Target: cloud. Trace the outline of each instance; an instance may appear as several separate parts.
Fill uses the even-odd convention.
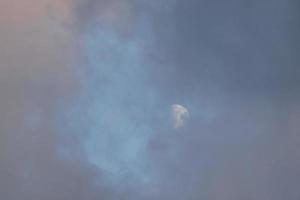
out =
[[[278,2],[269,5],[269,1],[230,1],[225,3],[220,0],[208,1],[184,0],[152,2],[128,0],[50,1],[31,0],[22,2],[4,0],[0,2],[0,74],[0,196],[4,199],[143,199],[188,199],[295,199],[299,198],[298,185],[299,163],[297,157],[299,138],[297,134],[299,117],[298,66],[299,60],[296,53],[298,36],[296,4],[292,1]],[[179,101],[194,113],[185,128],[176,130],[179,134],[174,134],[168,123],[169,105]]]
[[[75,141],[70,146],[73,152],[71,160],[64,160],[58,152],[61,140],[58,135],[58,130],[54,122],[56,117],[55,112],[58,107],[58,102],[62,102],[72,96],[76,85],[76,72],[71,67],[73,60],[73,35],[60,25],[66,19],[58,17],[54,22],[47,14],[47,1],[30,1],[25,2],[13,1],[1,1],[0,16],[0,23],[1,27],[0,34],[0,61],[0,93],[1,99],[0,108],[1,112],[0,121],[0,156],[1,198],[6,199],[85,199],[94,199],[100,197],[107,197],[108,190],[100,192],[99,188],[95,188],[95,177],[101,175],[92,167],[86,164],[80,156],[80,149]]]

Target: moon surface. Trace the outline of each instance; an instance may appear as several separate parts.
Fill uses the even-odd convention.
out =
[[[173,120],[173,125],[175,129],[176,129],[180,128],[184,126],[186,122],[189,118],[190,117],[189,112],[184,106],[177,104],[173,104],[171,107],[171,112]]]

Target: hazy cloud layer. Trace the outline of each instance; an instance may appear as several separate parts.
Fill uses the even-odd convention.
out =
[[[68,0],[64,1],[30,0],[25,2],[2,0],[0,5],[0,195],[2,199],[12,200],[95,199],[115,200],[126,199],[196,200],[201,199],[213,200],[258,199],[299,200],[299,127],[300,114],[299,93],[299,27],[299,4],[294,0],[280,1],[256,0],[252,1],[190,0],[166,0],[155,2],[140,0]],[[174,130],[170,110],[172,104],[181,104],[189,110],[189,119],[185,126]]]

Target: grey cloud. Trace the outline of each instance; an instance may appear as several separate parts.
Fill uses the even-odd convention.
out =
[[[294,3],[291,1],[253,1],[249,2],[245,1],[178,1],[178,2],[169,16],[160,11],[162,13],[154,17],[154,26],[157,31],[157,37],[159,41],[159,47],[165,51],[164,59],[176,68],[174,76],[176,76],[176,82],[168,84],[175,84],[179,82],[179,87],[183,87],[182,91],[190,86],[199,90],[207,90],[208,87],[218,87],[229,92],[236,93],[244,93],[244,95],[253,95],[257,94],[264,95],[288,96],[296,93],[298,80],[295,74],[299,74],[297,66],[297,58],[294,54],[299,45],[298,37],[294,35],[294,27],[293,23],[297,20],[297,13],[293,11]]]
[[[297,157],[299,142],[298,129],[299,113],[298,92],[299,86],[297,48],[299,50],[297,1],[211,1],[182,0],[151,3],[144,1],[93,1],[72,1],[71,29],[66,29],[44,16],[34,24],[5,23],[4,17],[0,22],[6,29],[1,29],[0,106],[0,191],[2,199],[165,199],[185,199],[189,200],[204,199],[299,199],[299,163]],[[114,118],[117,112],[120,128],[132,130],[140,137],[139,133],[151,132],[144,142],[143,155],[146,170],[153,179],[147,184],[127,184],[136,180],[129,176],[122,177],[119,184],[107,183],[107,172],[96,165],[91,164],[84,148],[84,141],[93,127],[120,135],[115,124],[109,124],[103,115],[103,110]],[[178,102],[190,110],[190,120],[185,128],[175,131],[167,125],[167,114],[169,106]],[[111,144],[106,150],[122,161],[122,151]],[[126,45],[135,43],[144,51],[132,56]],[[99,65],[99,52],[109,52],[104,68]],[[115,140],[94,130],[98,139],[108,139],[113,145]],[[106,122],[104,130],[97,122],[100,116]],[[100,29],[114,34],[104,36],[96,33]],[[87,36],[92,36],[88,46],[82,45]],[[133,138],[131,132],[125,132],[131,136],[125,142]],[[134,106],[122,107],[126,103]],[[94,56],[90,61],[88,56]]]
[[[35,2],[29,1],[25,4],[11,1],[1,1],[7,6],[1,6],[0,55],[0,140],[0,198],[9,200],[24,199],[90,199],[107,198],[112,194],[108,189],[102,190],[97,187],[95,178],[102,175],[91,166],[85,164],[84,160],[80,155],[80,148],[75,141],[70,146],[73,153],[70,160],[63,159],[58,151],[61,142],[54,120],[57,116],[54,114],[59,102],[63,102],[72,96],[77,85],[76,79],[77,75],[75,70],[71,68],[74,53],[72,43],[73,36],[59,24],[65,20],[51,21],[43,12],[45,1]],[[29,8],[29,15],[23,15]]]

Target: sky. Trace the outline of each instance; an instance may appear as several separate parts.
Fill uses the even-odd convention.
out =
[[[253,200],[298,200],[300,196],[299,122],[300,116],[299,19],[299,3],[295,0],[226,0],[164,0],[158,1],[136,0],[0,0],[0,198],[7,200],[100,200]]]

